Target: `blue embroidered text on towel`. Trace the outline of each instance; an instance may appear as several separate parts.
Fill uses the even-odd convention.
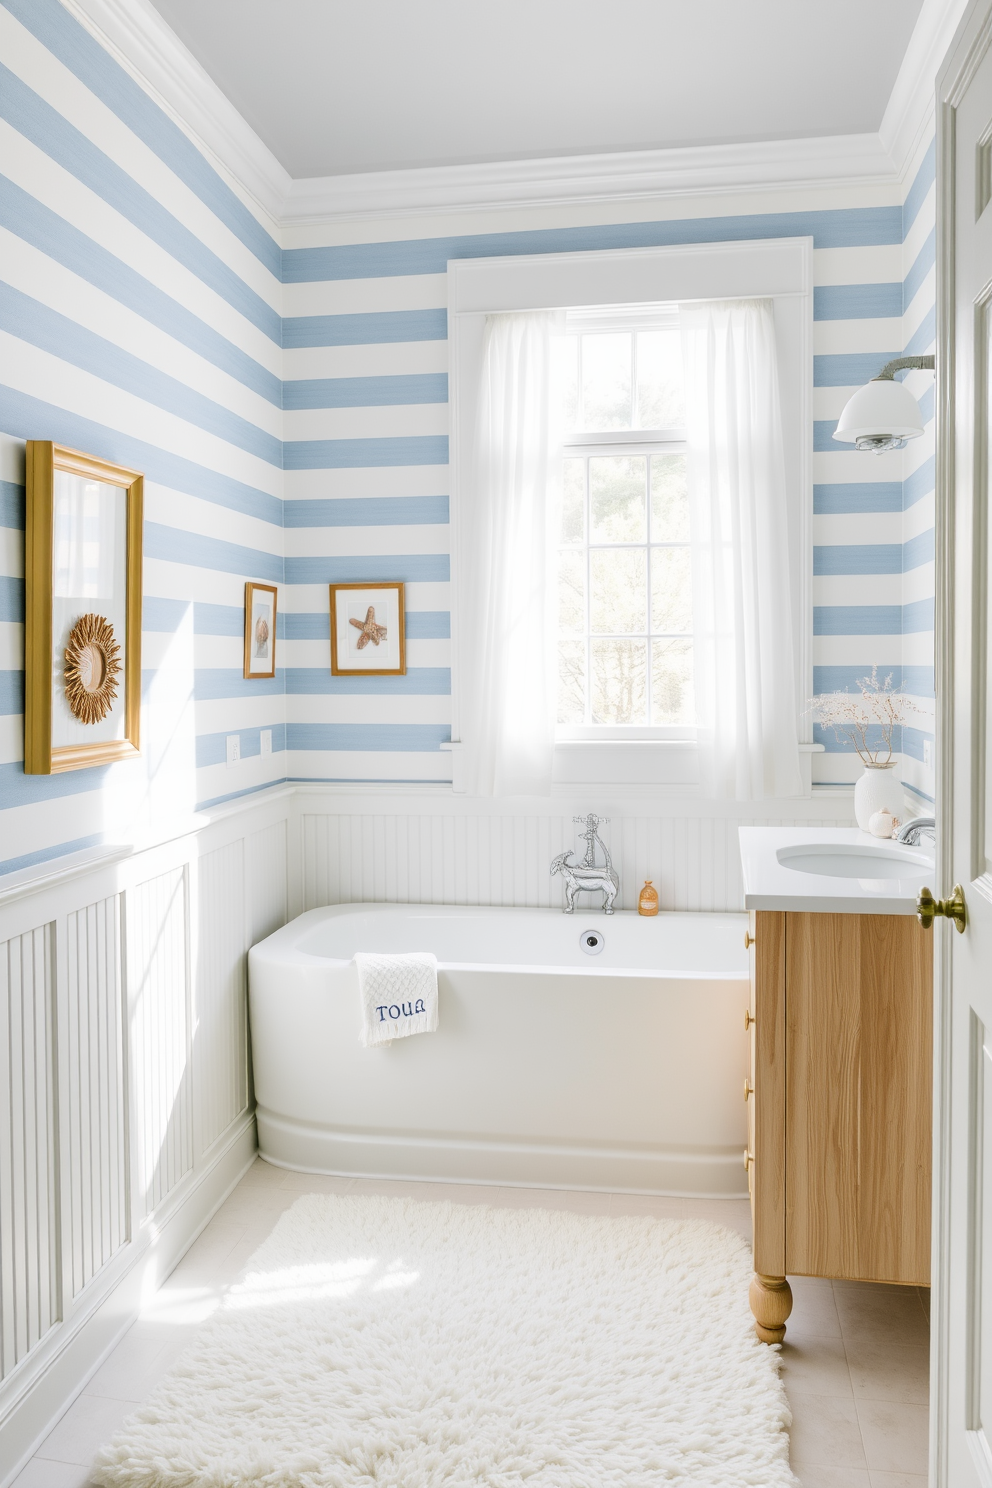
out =
[[[356,953],[354,958],[358,972],[362,1017],[361,1042],[368,1047],[385,1043],[397,1038],[436,1030],[438,1022],[437,983],[437,961],[433,953],[391,954]]]

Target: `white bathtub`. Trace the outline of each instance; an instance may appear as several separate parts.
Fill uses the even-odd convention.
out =
[[[655,918],[546,910],[385,905],[345,905],[309,911],[250,950],[250,1013],[260,1152],[270,1162],[305,1171],[700,1195],[745,1196],[744,1015],[749,990],[743,915],[669,914]],[[432,950],[439,961],[439,1030],[368,1050],[359,1043],[359,993],[352,955],[357,951]],[[586,930],[597,930],[606,943],[598,956],[584,954],[579,939]]]

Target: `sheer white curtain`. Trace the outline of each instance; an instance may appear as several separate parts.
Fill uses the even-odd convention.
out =
[[[473,493],[463,517],[469,528],[466,545],[468,612],[461,617],[468,642],[462,653],[471,658],[471,673],[461,678],[461,729],[467,792],[480,795],[550,794],[557,700],[556,590],[553,578],[559,511],[561,448],[557,405],[556,340],[565,323],[561,311],[491,315],[486,319]]]
[[[742,800],[801,795],[788,518],[773,306],[769,299],[680,305],[685,373],[689,485],[692,520],[692,557],[695,678],[702,786],[709,796]]]

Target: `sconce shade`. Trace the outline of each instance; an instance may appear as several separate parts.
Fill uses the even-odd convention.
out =
[[[865,441],[869,448],[898,448],[907,440],[920,436],[924,431],[923,419],[916,399],[904,383],[889,378],[870,381],[852,396],[843,410],[833,437],[841,442],[858,443]]]

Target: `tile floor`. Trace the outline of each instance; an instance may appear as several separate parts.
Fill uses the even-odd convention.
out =
[[[689,1200],[431,1183],[336,1179],[286,1172],[257,1160],[174,1272],[16,1479],[14,1488],[85,1488],[92,1454],[157,1383],[269,1231],[280,1213],[302,1192],[377,1192],[457,1201],[564,1208],[582,1213],[653,1214],[668,1217],[706,1217],[738,1228],[751,1238],[747,1201]],[[793,1412],[792,1465],[804,1488],[925,1488],[927,1468],[928,1293],[916,1289],[798,1278],[793,1281],[795,1305],[783,1351],[785,1381]]]

